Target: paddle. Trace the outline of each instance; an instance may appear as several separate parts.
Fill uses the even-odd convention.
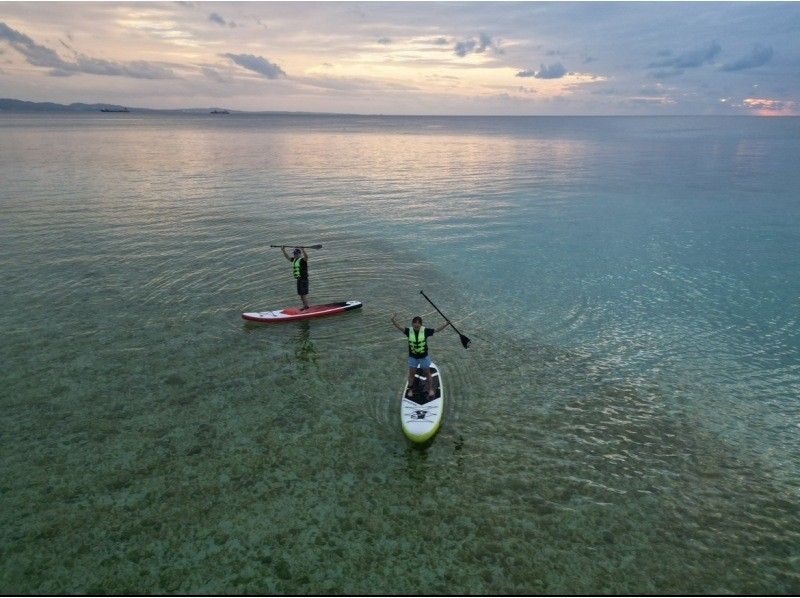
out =
[[[294,247],[296,247],[302,249],[320,249],[323,247],[321,243],[316,245],[308,246],[304,246],[282,245],[270,245],[271,248]]]
[[[466,349],[468,348],[471,342],[469,338],[462,334],[456,328],[452,323],[427,296],[421,289],[420,292],[423,296],[450,325],[455,331],[459,334],[462,346]]]

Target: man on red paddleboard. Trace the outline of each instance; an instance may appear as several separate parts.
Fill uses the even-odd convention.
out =
[[[407,398],[413,398],[413,386],[416,369],[421,368],[427,380],[428,395],[432,400],[435,396],[430,369],[432,361],[428,354],[427,339],[435,333],[444,330],[451,323],[447,322],[436,329],[422,327],[422,316],[415,316],[412,320],[412,328],[403,328],[396,322],[396,312],[391,319],[392,324],[407,337],[409,345],[409,353],[408,362],[409,372]]]
[[[282,251],[287,260],[291,261],[293,275],[297,282],[297,292],[303,304],[301,312],[309,308],[307,298],[309,291],[308,266],[308,256],[305,250],[297,247],[294,248],[291,258],[286,251],[286,246],[281,246]]]

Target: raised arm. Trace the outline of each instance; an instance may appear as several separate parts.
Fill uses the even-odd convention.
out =
[[[438,328],[435,329],[435,333],[436,331],[437,333],[443,330],[450,325],[450,322],[446,320],[445,324],[444,324]]]
[[[405,332],[403,327],[402,327],[397,323],[396,318],[397,314],[396,313],[391,317],[391,321],[394,326],[402,333],[404,333]]]
[[[292,258],[287,254],[286,250],[286,246],[281,246],[281,249],[283,254],[287,260],[291,262],[292,260]]]
[[[305,259],[308,260],[308,255],[305,250],[305,248],[301,248],[302,254]]]

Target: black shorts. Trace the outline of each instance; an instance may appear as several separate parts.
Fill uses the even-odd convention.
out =
[[[309,280],[306,278],[302,278],[297,280],[297,294],[301,296],[309,294]]]

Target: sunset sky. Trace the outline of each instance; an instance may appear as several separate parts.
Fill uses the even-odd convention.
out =
[[[0,97],[37,101],[109,103],[152,108],[224,107],[229,109],[401,114],[727,114],[800,115],[800,3],[339,3],[112,2],[78,3],[0,2]]]

